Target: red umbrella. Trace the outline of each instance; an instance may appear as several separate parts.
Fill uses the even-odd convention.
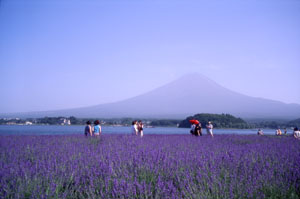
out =
[[[190,123],[195,124],[199,124],[199,121],[197,120],[189,120]]]

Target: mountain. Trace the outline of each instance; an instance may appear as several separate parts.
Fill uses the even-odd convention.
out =
[[[252,97],[235,92],[223,87],[212,80],[200,74],[188,74],[174,81],[144,94],[121,101],[113,103],[102,104],[83,108],[70,109],[54,111],[36,112],[17,114],[21,117],[65,116],[86,117],[112,118],[129,117],[152,118],[182,118],[199,113],[217,113],[215,114],[226,113],[239,117],[246,118],[271,118],[294,119],[300,117],[300,104],[288,104],[277,101],[260,98]]]

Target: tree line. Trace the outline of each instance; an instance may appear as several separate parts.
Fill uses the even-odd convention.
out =
[[[187,117],[186,119],[180,122],[179,127],[182,128],[187,128],[191,126],[190,122],[188,121],[195,119],[199,121],[202,125],[202,127],[206,127],[204,126],[210,121],[212,121],[213,126],[216,128],[233,128],[244,129],[251,128],[251,126],[241,118],[237,118],[229,114],[213,114],[204,113],[200,114],[195,114],[197,115]]]
[[[213,114],[203,113],[201,114],[195,114],[197,115],[187,117],[186,119],[181,121],[179,125],[180,128],[189,128],[191,125],[189,121],[190,120],[195,119],[199,121],[202,125],[202,127],[206,127],[204,126],[209,122],[207,121],[212,121],[213,124],[215,128],[231,128],[244,129],[265,128],[283,128],[300,127],[300,118],[290,121],[271,121],[261,120],[251,121],[247,122],[241,118],[234,117],[233,115],[227,114]]]
[[[229,114],[213,114],[203,113],[190,116],[183,120],[169,119],[153,119],[131,118],[113,118],[109,119],[105,118],[77,118],[73,116],[69,117],[54,117],[32,118],[22,119],[18,118],[6,119],[4,118],[0,119],[0,125],[11,124],[23,124],[30,123],[38,125],[40,124],[55,125],[69,125],[65,120],[69,120],[71,125],[85,125],[88,120],[92,122],[99,119],[102,125],[115,126],[113,125],[127,126],[131,125],[132,121],[137,120],[142,120],[146,126],[151,126],[155,127],[159,126],[164,127],[172,127],[189,128],[191,124],[190,124],[189,120],[197,118],[204,128],[208,121],[212,121],[215,128],[235,128],[240,129],[263,128],[283,128],[300,127],[300,118],[290,121],[270,121],[264,120],[246,121],[240,118],[235,117]]]
[[[29,122],[33,124],[40,125],[40,124],[45,125],[67,125],[69,124],[65,121],[70,121],[70,125],[85,125],[87,121],[91,121],[92,122],[96,120],[100,120],[101,125],[115,126],[114,125],[126,126],[130,126],[134,120],[142,120],[145,125],[148,126],[162,126],[166,127],[171,126],[175,127],[182,120],[166,119],[152,119],[130,118],[81,118],[77,118],[73,116],[70,117],[52,117],[34,118],[30,118],[24,119],[16,118],[6,119],[4,118],[0,119],[0,125],[11,124],[25,124]]]

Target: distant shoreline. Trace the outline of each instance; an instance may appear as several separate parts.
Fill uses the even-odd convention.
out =
[[[71,125],[67,126],[61,125],[0,125],[0,135],[60,135],[68,135],[72,134],[83,135],[84,131],[84,125]],[[163,135],[168,134],[174,134],[191,135],[189,128],[165,127],[156,127],[152,128],[144,128],[144,135],[146,136],[152,134],[159,134]],[[102,125],[102,135],[111,134],[120,134],[118,135],[124,134],[131,135],[131,126],[108,126]],[[257,135],[257,129],[227,129],[215,128],[213,131],[214,134],[228,134]],[[265,135],[275,135],[275,129],[263,129]],[[204,135],[208,134],[204,128],[202,131]],[[289,128],[287,134],[291,134],[292,132]]]
[[[33,124],[29,125],[23,124],[0,124],[0,126],[63,126],[86,126],[83,124],[74,124],[68,125],[50,124]],[[168,126],[144,126],[144,128],[173,128],[186,129],[190,129],[190,127],[186,127]],[[241,128],[229,128],[223,127],[225,128],[219,128],[217,127],[213,129],[218,129],[218,130],[222,129],[231,130],[258,130],[258,128],[247,128],[249,129]],[[103,127],[131,127],[131,125],[100,125]],[[259,129],[272,130],[276,130],[276,128],[261,128]],[[287,130],[293,130],[292,126],[291,128],[287,128]],[[203,127],[202,129],[207,129]],[[282,127],[281,129],[283,129]]]

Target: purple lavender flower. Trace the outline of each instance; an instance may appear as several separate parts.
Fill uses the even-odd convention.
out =
[[[125,135],[105,135],[98,139],[83,139],[81,135],[66,136],[0,136],[0,198],[266,198],[295,198],[300,197],[300,142],[290,137],[265,136],[217,135],[212,139],[206,135],[198,139],[185,135],[149,135],[141,139]]]

